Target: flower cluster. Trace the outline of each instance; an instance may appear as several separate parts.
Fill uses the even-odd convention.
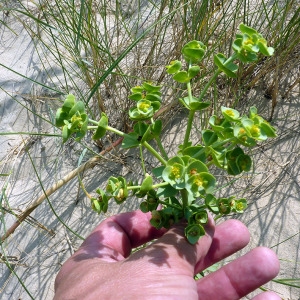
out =
[[[228,77],[237,77],[236,73],[238,69],[238,65],[232,62],[235,58],[245,63],[253,62],[258,59],[258,54],[260,53],[265,56],[271,56],[274,52],[274,48],[267,46],[267,42],[262,35],[252,28],[241,23],[239,27],[241,34],[236,34],[236,38],[233,43],[232,47],[235,53],[231,58],[227,59],[225,55],[221,53],[216,54],[214,57],[214,62],[220,71],[224,72]]]
[[[271,137],[276,137],[275,129],[264,119],[258,115],[255,107],[250,108],[249,116],[241,116],[237,110],[226,107],[221,107],[222,117],[214,115],[209,118],[209,123],[213,130],[204,130],[202,134],[204,145],[205,145],[206,157],[211,160],[214,164],[220,168],[226,169],[229,174],[233,175],[237,175],[244,171],[250,171],[252,162],[250,156],[244,153],[244,150],[238,146],[240,144],[246,147],[254,147],[258,141],[261,141]]]
[[[215,178],[209,173],[206,165],[201,161],[186,155],[181,157],[180,156],[176,156],[170,159],[167,164],[162,173],[162,178],[177,190],[186,189],[190,196],[191,201],[196,197],[198,197],[203,194],[211,192],[214,188],[215,184]]]
[[[267,42],[260,33],[259,33],[254,29],[250,27],[243,24],[240,24],[239,28],[242,34],[237,34],[233,46],[234,51],[238,54],[238,58],[243,62],[252,62],[257,60],[257,55],[260,51],[260,53],[266,56],[271,56],[274,52],[274,48],[267,46]]]
[[[78,140],[82,139],[85,135],[87,130],[88,121],[88,117],[85,111],[85,104],[81,101],[76,101],[74,95],[70,94],[66,97],[62,107],[57,110],[56,117],[56,126],[62,127],[62,132],[63,142],[67,141],[73,133],[76,133],[76,139]]]
[[[156,86],[148,82],[144,82],[141,86],[137,86],[131,89],[132,94],[128,97],[132,100],[137,101],[136,107],[129,109],[129,115],[130,119],[135,120],[133,121],[147,120],[153,117],[154,113],[160,108],[161,102],[161,91],[160,93],[161,86]]]

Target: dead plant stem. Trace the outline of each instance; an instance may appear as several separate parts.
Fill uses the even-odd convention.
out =
[[[22,213],[18,215],[17,219],[14,223],[6,232],[1,238],[1,243],[7,239],[19,226],[44,200],[55,192],[80,173],[86,170],[94,167],[100,160],[103,155],[113,149],[117,146],[122,143],[124,137],[121,137],[110,146],[102,151],[99,155],[93,157],[86,162],[75,169],[68,174],[63,178],[58,181],[51,187],[47,190],[38,198],[31,203]]]

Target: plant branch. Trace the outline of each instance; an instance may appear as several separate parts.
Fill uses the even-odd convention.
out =
[[[167,163],[167,162],[152,146],[147,142],[145,141],[141,144],[146,148],[147,148],[148,151],[155,157],[164,165],[168,164]]]

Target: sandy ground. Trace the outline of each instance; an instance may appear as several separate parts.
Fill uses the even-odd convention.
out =
[[[253,150],[256,171],[244,175],[238,182],[226,189],[222,188],[221,193],[247,197],[250,204],[247,211],[244,215],[232,217],[238,218],[248,226],[251,234],[250,245],[235,256],[240,256],[248,250],[260,245],[270,247],[276,252],[281,262],[281,269],[277,279],[290,278],[300,278],[299,262],[300,258],[300,202],[299,198],[300,184],[299,162],[300,98],[298,85],[284,100],[279,96],[272,123],[278,130],[278,138]],[[0,275],[0,299],[31,299],[25,289],[36,299],[53,299],[53,281],[63,262],[77,249],[81,242],[63,223],[84,238],[105,216],[97,216],[90,208],[89,202],[80,189],[76,177],[44,201],[16,231],[1,245]],[[60,139],[56,137],[19,135],[0,135],[0,166],[1,204],[3,208],[1,212],[1,236],[15,221],[13,213],[18,214],[47,189],[78,166],[78,159],[85,147],[71,142],[63,146]],[[0,132],[44,132],[53,133],[53,127],[47,122],[55,112],[56,103],[42,89],[19,74],[40,81],[47,85],[47,79],[41,71],[38,57],[34,49],[32,41],[24,29],[16,28],[19,34],[15,35],[0,24],[0,63],[15,70],[12,72],[0,65]],[[109,155],[94,168],[84,173],[83,180],[88,190],[104,184],[109,176],[120,172],[131,177],[142,173],[139,167],[137,154],[133,151],[121,151],[122,158]],[[250,91],[247,106],[255,104],[265,117],[269,117],[271,104],[263,95],[261,87]],[[172,121],[167,130],[166,144],[175,146],[182,128],[182,115],[178,114]],[[283,299],[299,300],[299,290],[272,282],[265,286],[279,293]],[[135,200],[120,207],[114,206],[110,209],[110,214],[130,210],[138,206]],[[224,185],[232,179],[222,175],[219,180]],[[154,166],[156,162],[148,157],[147,164]],[[5,253],[10,267],[3,262]],[[282,83],[281,90],[285,90],[287,83]],[[90,159],[88,155],[83,158],[82,163]],[[197,131],[193,138],[197,139]],[[35,116],[42,115],[45,119]]]

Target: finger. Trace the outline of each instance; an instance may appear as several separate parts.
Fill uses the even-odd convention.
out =
[[[254,300],[281,300],[282,298],[277,295],[277,294],[273,292],[267,291],[268,292],[264,292],[259,294],[253,298],[251,299]]]
[[[239,299],[269,281],[277,275],[279,271],[279,262],[274,252],[268,248],[258,247],[245,255],[226,265],[217,271],[210,274],[197,282],[199,299],[203,300],[210,299],[215,299],[230,300]]]
[[[185,237],[184,230],[186,226],[185,222],[177,224],[170,229],[165,234],[142,251],[137,252],[130,256],[129,260],[133,260],[135,261],[146,257],[147,260],[158,265],[167,265],[171,267],[175,273],[193,276],[195,266],[198,260],[206,255],[210,248],[215,228],[213,219],[209,215],[209,220],[207,225],[205,225],[205,235],[201,237],[195,245],[190,244]]]
[[[209,267],[215,263],[227,257],[245,247],[249,243],[250,237],[249,232],[247,228],[244,224],[237,220],[229,220],[224,222],[217,226],[214,234],[211,246],[206,256],[201,260],[197,264],[195,268],[195,274],[200,272]]]
[[[109,261],[116,261],[126,258],[131,252],[132,248],[137,247],[145,243],[161,236],[166,230],[156,230],[150,223],[151,213],[146,214],[138,210],[113,216],[100,223],[85,240],[76,254],[84,253],[86,259],[96,257]]]

